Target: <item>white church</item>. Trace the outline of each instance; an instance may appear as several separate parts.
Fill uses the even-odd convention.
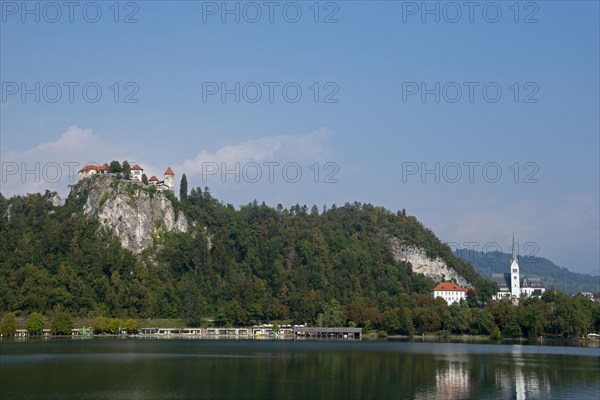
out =
[[[520,273],[518,260],[515,247],[514,236],[513,234],[512,253],[512,259],[509,273],[491,273],[491,279],[499,285],[499,292],[492,298],[495,300],[499,300],[503,298],[510,298],[517,300],[523,294],[535,297],[541,297],[545,290],[541,278],[533,277],[528,277]]]

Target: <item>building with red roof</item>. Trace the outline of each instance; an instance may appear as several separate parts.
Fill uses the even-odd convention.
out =
[[[143,168],[142,168],[137,164],[135,164],[130,170],[131,178],[140,181],[138,182],[142,182],[143,178],[142,179],[143,173]]]
[[[174,191],[174,173],[171,167],[168,167],[164,174],[164,180],[160,181],[154,174],[148,181],[148,184],[153,185],[160,189]],[[78,181],[98,174],[110,173],[110,167],[108,163],[104,163],[102,166],[94,165],[88,165],[83,167],[78,173]],[[125,179],[136,180],[143,183],[143,173],[144,169],[136,163],[130,169],[129,177],[126,175],[121,178]]]
[[[462,300],[466,300],[466,294],[468,290],[459,286],[452,282],[441,282],[436,286],[432,289],[431,293],[434,298],[441,297],[450,305],[454,303]]]
[[[164,178],[163,185],[172,191],[174,191],[174,173],[170,166],[168,167],[166,171],[164,173]]]
[[[79,180],[92,176],[96,174],[102,174],[107,173],[109,172],[109,168],[108,164],[104,164],[100,166],[96,165],[87,165],[82,168],[78,171],[78,180]]]

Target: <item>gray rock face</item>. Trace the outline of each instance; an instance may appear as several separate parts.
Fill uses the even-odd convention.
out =
[[[9,204],[5,213],[5,217],[10,223],[12,216],[12,204]]]
[[[50,199],[51,204],[55,207],[57,207],[63,205],[63,202],[59,195],[57,193],[53,193]]]
[[[83,208],[85,215],[98,218],[102,226],[106,228],[119,238],[123,246],[137,254],[152,245],[155,237],[166,231],[184,232],[188,231],[188,223],[183,212],[176,213],[170,200],[165,193],[160,190],[156,190],[136,181],[126,181],[117,179],[109,175],[105,176],[100,175],[82,180],[72,188],[71,195],[82,195],[87,193],[87,199]]]
[[[452,268],[447,265],[445,261],[440,258],[432,259],[427,256],[424,249],[411,245],[405,243],[394,237],[388,238],[395,261],[409,262],[412,266],[414,272],[422,274],[432,278],[437,283],[450,280],[455,279],[458,285],[465,288],[471,288],[473,287],[465,278],[460,275]]]

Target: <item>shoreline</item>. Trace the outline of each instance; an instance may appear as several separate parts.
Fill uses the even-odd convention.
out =
[[[508,338],[497,340],[491,340],[488,336],[474,335],[453,335],[446,337],[432,335],[416,336],[411,337],[400,335],[391,335],[387,337],[379,337],[366,334],[362,339],[348,338],[313,338],[285,336],[219,335],[185,335],[181,334],[159,335],[145,335],[135,334],[127,335],[105,334],[97,334],[86,336],[75,335],[71,336],[64,335],[48,336],[36,335],[20,337],[0,337],[0,343],[49,342],[70,340],[74,341],[89,340],[179,340],[214,341],[269,341],[332,342],[387,342],[410,343],[446,343],[469,344],[506,345],[519,345],[531,347],[540,346],[587,348],[600,348],[600,341],[588,339],[543,338],[532,341],[526,338]]]

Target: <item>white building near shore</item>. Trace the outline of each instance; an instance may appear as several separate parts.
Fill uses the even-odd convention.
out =
[[[456,302],[460,302],[462,300],[466,300],[466,294],[468,290],[459,286],[452,282],[442,282],[432,289],[431,293],[434,298],[441,297],[450,305]]]

